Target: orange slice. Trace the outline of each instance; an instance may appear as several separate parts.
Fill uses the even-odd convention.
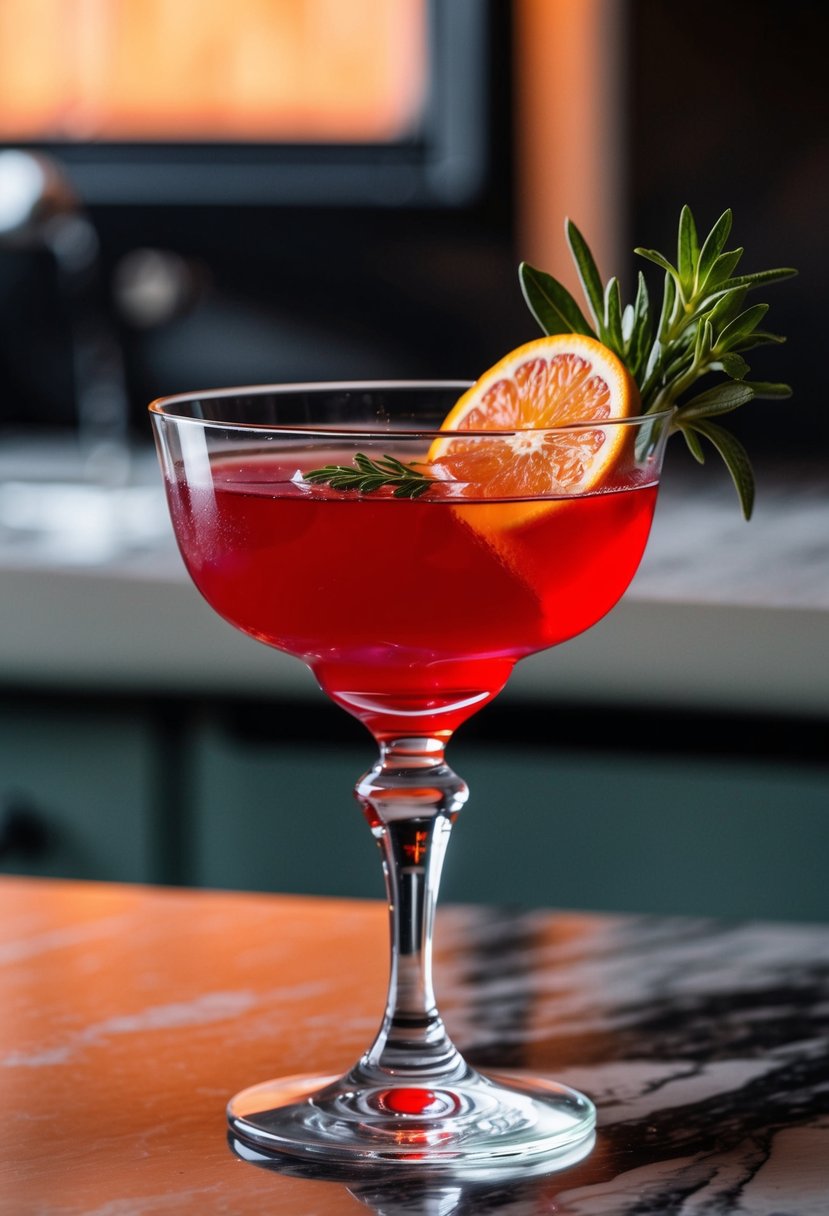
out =
[[[562,498],[595,490],[603,484],[626,444],[628,428],[576,425],[634,416],[640,403],[636,385],[621,360],[594,338],[570,333],[540,338],[516,348],[487,371],[458,401],[441,425],[441,431],[502,431],[490,439],[480,437],[435,439],[427,459],[454,480],[467,484],[469,497],[502,500],[467,513],[484,530],[510,528],[554,507]],[[504,503],[504,499],[524,499],[524,503]]]

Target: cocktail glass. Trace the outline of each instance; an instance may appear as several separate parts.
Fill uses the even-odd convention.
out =
[[[651,524],[666,434],[665,415],[509,432],[439,431],[441,422],[466,385],[412,382],[251,387],[164,398],[150,407],[175,534],[188,571],[209,605],[240,630],[305,661],[329,697],[364,723],[379,743],[379,761],[356,785],[356,795],[382,852],[390,908],[391,960],[387,1007],[374,1043],[343,1078],[303,1074],[254,1085],[229,1101],[228,1116],[233,1135],[256,1150],[350,1163],[399,1162],[458,1172],[572,1161],[590,1150],[596,1113],[588,1097],[547,1079],[477,1073],[454,1047],[436,1007],[431,974],[431,942],[439,877],[451,827],[467,798],[467,786],[446,763],[443,752],[454,730],[501,691],[516,661],[593,626],[623,594],[640,561]],[[357,453],[374,460],[390,456],[434,478],[420,497],[396,496],[393,486],[365,490],[312,483],[303,474],[330,464],[351,466]],[[492,442],[504,463],[529,452],[549,466],[548,490],[529,497],[492,489]],[[614,443],[614,459],[597,486],[585,493],[572,469],[607,442]],[[464,443],[463,480],[439,457],[456,438]]]

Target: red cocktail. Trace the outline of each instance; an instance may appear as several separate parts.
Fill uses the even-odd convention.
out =
[[[238,628],[309,663],[325,692],[376,731],[450,731],[502,689],[516,660],[567,639],[590,627],[616,603],[636,570],[647,539],[656,499],[656,481],[550,501],[536,516],[495,533],[477,524],[477,516],[493,509],[492,499],[457,501],[452,483],[440,482],[422,499],[398,501],[389,492],[363,496],[304,483],[297,477],[297,463],[286,456],[250,455],[243,460],[220,457],[212,463],[209,493],[192,489],[182,468],[167,487],[176,530],[190,576],[212,607]],[[351,453],[331,449],[325,455],[342,463]]]

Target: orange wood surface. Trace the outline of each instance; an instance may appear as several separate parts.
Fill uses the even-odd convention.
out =
[[[381,904],[6,878],[0,880],[0,1089],[5,1125],[0,1161],[0,1211],[5,1216],[151,1216],[156,1213],[346,1213],[366,1210],[342,1185],[274,1175],[236,1158],[227,1147],[224,1104],[235,1090],[270,1077],[310,1070],[338,1072],[350,1066],[372,1038],[381,1014],[387,974],[386,913]]]
[[[6,1126],[0,1151],[0,1216],[165,1216],[182,1213],[285,1216],[337,1216],[369,1210],[378,1214],[475,1212],[482,1198],[443,1178],[355,1176],[331,1178],[318,1163],[261,1168],[230,1151],[224,1117],[226,1100],[245,1086],[300,1073],[341,1074],[369,1047],[382,1017],[388,973],[387,909],[376,902],[0,877],[0,1098]],[[584,1009],[601,1006],[601,974],[590,960],[613,949],[615,918],[539,910],[513,917],[505,909],[455,906],[442,909],[438,917],[435,965],[438,997],[449,1031],[471,1060],[488,1066],[529,1068],[590,1090],[608,1048],[602,1016],[585,1026]],[[601,1136],[588,1161],[547,1179],[497,1181],[485,1210],[530,1216],[551,1212],[559,1190],[607,1178],[615,1169]]]

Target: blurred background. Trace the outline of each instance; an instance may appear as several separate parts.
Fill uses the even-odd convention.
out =
[[[362,729],[322,703],[303,674],[214,621],[185,580],[173,550],[147,425],[146,403],[162,393],[263,381],[434,376],[470,379],[536,330],[517,289],[516,263],[525,258],[575,286],[562,233],[565,214],[580,224],[606,278],[617,273],[632,297],[640,243],[672,254],[678,210],[687,201],[705,229],[730,205],[746,271],[791,264],[800,278],[768,289],[769,327],[790,339],[751,358],[754,376],[793,384],[793,402],[754,402],[732,424],[757,461],[764,513],[744,532],[725,474],[671,452],[671,479],[642,577],[605,627],[537,662],[453,744],[453,760],[476,794],[446,879],[447,897],[633,910],[829,918],[821,860],[829,843],[827,754],[829,613],[829,425],[822,362],[822,283],[828,272],[829,131],[823,59],[827,27],[823,4],[699,0],[690,11],[662,0],[102,0],[5,0],[0,7],[0,557],[4,589],[0,657],[0,867],[18,872],[378,895],[380,867],[347,791],[371,757]],[[305,829],[312,816],[337,843],[303,864]],[[504,825],[503,808],[524,799],[523,817]]]

